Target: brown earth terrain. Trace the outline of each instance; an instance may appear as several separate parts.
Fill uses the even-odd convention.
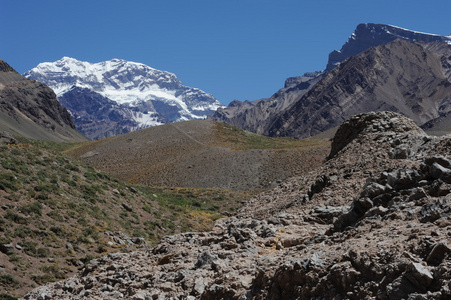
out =
[[[190,187],[199,187],[226,190],[254,191],[266,189],[290,177],[306,173],[320,165],[329,151],[329,141],[312,140],[278,139],[260,136],[225,124],[204,120],[197,120],[176,123],[145,129],[122,135],[87,143],[66,152],[70,156],[80,159],[100,170],[130,183],[151,186]]]
[[[328,160],[315,170],[302,176],[292,178],[253,198],[234,217],[219,219],[211,232],[179,234],[163,238],[155,248],[144,251],[109,255],[92,261],[75,276],[64,281],[45,285],[29,293],[24,299],[281,299],[451,299],[451,246],[449,242],[451,227],[451,157],[450,152],[451,140],[449,136],[435,137],[427,135],[410,120],[392,111],[356,115],[340,126],[334,138]]]

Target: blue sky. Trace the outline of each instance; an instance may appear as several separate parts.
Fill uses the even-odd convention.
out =
[[[0,0],[0,7],[3,23],[0,27],[0,57],[21,73],[34,67],[41,62],[56,61],[65,55],[93,63],[118,58],[143,63],[155,68],[175,73],[185,85],[199,88],[213,95],[225,105],[235,99],[243,101],[269,97],[282,87],[286,78],[325,68],[329,52],[335,49],[340,49],[359,23],[380,23],[394,25],[418,31],[446,35],[451,34],[451,1],[421,0],[400,1],[370,0],[348,1],[240,0],[217,1],[211,0],[107,0],[28,0]]]

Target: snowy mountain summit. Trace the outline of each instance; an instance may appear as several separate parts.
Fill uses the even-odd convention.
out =
[[[172,122],[196,119],[203,119],[223,105],[211,95],[199,89],[184,86],[176,76],[172,73],[155,69],[143,64],[119,59],[96,63],[83,62],[70,57],[64,57],[58,61],[41,63],[35,68],[25,73],[24,76],[44,83],[53,89],[61,102],[72,114],[78,129],[91,138],[100,138],[127,132],[151,126]]]

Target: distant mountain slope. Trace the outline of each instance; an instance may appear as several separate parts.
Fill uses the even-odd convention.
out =
[[[317,82],[322,78],[323,72],[315,72],[311,73],[307,73],[302,76],[288,78],[285,83],[285,86],[268,99],[241,102],[237,100],[234,101],[224,108],[218,108],[216,112],[209,116],[208,119],[225,123],[260,134],[267,134],[268,120],[271,120],[279,112],[287,108],[303,95]]]
[[[13,135],[22,136],[37,139],[55,141],[76,141],[87,140],[84,136],[76,130],[72,118],[66,109],[61,106],[57,99],[55,94],[50,88],[43,84],[26,78],[18,73],[4,61],[0,59],[0,130],[7,131]]]
[[[451,47],[445,43],[436,44],[436,47],[427,48],[421,45],[403,40],[397,40],[388,44],[371,48],[358,55],[350,58],[331,71],[307,93],[288,109],[282,112],[273,119],[268,133],[272,136],[287,136],[300,138],[314,135],[339,125],[347,118],[357,113],[386,110],[399,112],[410,118],[420,125],[447,113],[451,110],[451,84],[449,74],[450,69]]]
[[[65,56],[61,61],[42,63],[24,74],[27,78],[32,78],[48,85],[55,91],[59,99],[64,99],[66,104],[73,98],[66,93],[73,93],[73,87],[83,88],[76,91],[85,101],[79,105],[66,105],[73,115],[79,116],[75,120],[77,127],[82,129],[89,128],[85,133],[92,138],[98,138],[114,135],[118,132],[127,132],[146,127],[172,122],[196,119],[203,119],[222,105],[217,99],[199,89],[184,86],[173,73],[157,70],[143,64],[118,59],[97,63],[82,62]],[[99,125],[99,128],[93,128],[93,122],[99,122],[103,124],[110,121],[104,118],[103,110],[117,110],[116,115],[121,115],[124,125],[122,129],[116,128],[122,124],[117,124],[115,120],[111,120],[112,124],[108,126]],[[88,116],[82,112],[90,100],[98,103],[99,114],[97,119],[93,119],[98,114],[94,112]],[[107,103],[105,108],[97,102],[98,94],[117,103],[115,107]],[[124,113],[124,110],[133,111],[133,113]]]
[[[131,183],[153,186],[197,187],[232,190],[258,190],[274,186],[276,182],[295,175],[303,174],[319,164],[325,158],[329,143],[312,141],[300,141],[292,139],[276,139],[262,136],[220,123],[204,120],[193,120],[149,128],[106,139],[91,142],[69,152],[71,156],[79,158],[105,172]]]
[[[288,78],[285,83],[285,86],[276,93],[271,98],[254,101],[249,101],[243,102],[235,101],[225,108],[221,108],[209,117],[209,119],[222,122],[229,124],[264,135],[277,134],[277,132],[269,132],[270,130],[274,131],[272,123],[276,122],[276,116],[285,113],[289,115],[291,110],[290,106],[299,100],[322,79],[324,75],[345,60],[375,46],[383,45],[398,39],[414,42],[422,42],[426,43],[441,42],[451,43],[451,37],[418,32],[389,25],[366,23],[364,24],[359,24],[348,40],[340,50],[335,50],[330,53],[328,63],[325,71],[311,73],[307,73],[302,76]],[[342,121],[351,115],[343,115],[340,121]]]

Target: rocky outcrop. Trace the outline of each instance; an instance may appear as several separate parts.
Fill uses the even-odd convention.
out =
[[[379,112],[348,120],[338,132],[354,132],[354,137],[336,147],[336,153],[318,169],[305,176],[291,179],[281,184],[275,189],[256,196],[234,217],[218,220],[213,231],[202,233],[186,233],[164,238],[155,248],[144,251],[111,255],[91,262],[73,278],[41,287],[28,294],[24,299],[170,299],[436,299],[449,299],[451,295],[451,253],[449,241],[451,226],[451,160],[449,156],[450,138],[427,136],[411,121],[398,114]]]
[[[339,128],[333,138],[329,158],[333,157],[347,145],[359,136],[365,136],[371,133],[376,132],[380,133],[387,132],[394,132],[398,133],[413,132],[413,134],[422,135],[426,134],[411,120],[397,113],[389,112],[378,112],[380,113],[371,112],[364,114],[359,114],[352,117],[345,121]]]

